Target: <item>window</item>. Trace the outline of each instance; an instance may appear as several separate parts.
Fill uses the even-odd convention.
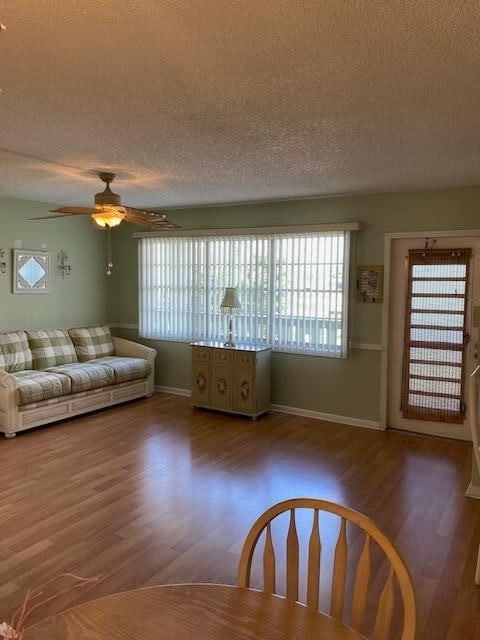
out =
[[[226,318],[219,306],[227,286],[236,286],[243,309],[235,316],[234,326],[237,341],[271,344],[276,351],[340,357],[346,354],[346,322],[349,231],[316,233],[272,234],[215,236],[170,236],[141,238],[140,245],[140,331],[143,337],[183,341],[200,340],[224,340],[226,336]]]
[[[402,391],[402,417],[434,421],[463,423],[465,413],[464,396],[464,364],[466,340],[466,311],[470,254],[470,249],[440,249],[436,250],[410,250],[409,255],[407,301]]]

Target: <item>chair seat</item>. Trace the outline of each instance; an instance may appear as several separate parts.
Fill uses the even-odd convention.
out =
[[[143,379],[149,376],[151,369],[150,363],[146,360],[140,358],[126,357],[108,356],[89,361],[89,364],[95,364],[104,366],[113,370],[116,384],[122,383],[139,379]]]
[[[104,387],[114,383],[114,373],[112,368],[88,362],[82,363],[75,363],[49,368],[46,371],[68,377],[71,383],[71,393],[76,393]]]
[[[66,395],[71,392],[71,381],[69,377],[51,372],[32,370],[26,370],[10,374],[15,378],[17,392],[18,405],[24,405]]]

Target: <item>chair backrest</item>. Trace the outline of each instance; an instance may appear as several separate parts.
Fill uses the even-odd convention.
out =
[[[299,545],[295,517],[295,509],[313,509],[313,522],[308,548],[306,605],[317,611],[319,607],[321,544],[319,526],[319,511],[333,513],[341,519],[339,533],[335,548],[329,614],[342,621],[344,616],[348,550],[346,522],[351,522],[365,532],[365,540],[356,569],[353,591],[350,626],[361,634],[364,626],[371,572],[371,540],[375,541],[388,559],[390,566],[387,579],[380,595],[372,638],[376,640],[385,640],[389,637],[394,608],[394,577],[396,577],[403,601],[403,628],[401,640],[413,640],[415,636],[416,618],[415,597],[409,572],[392,542],[369,518],[347,507],[328,501],[306,498],[289,499],[273,506],[260,516],[251,529],[244,543],[239,565],[238,587],[250,587],[251,566],[256,545],[263,531],[265,531],[265,541],[263,556],[264,592],[276,593],[276,564],[271,528],[271,521],[282,513],[291,512],[286,544],[286,597],[297,602],[299,597]]]

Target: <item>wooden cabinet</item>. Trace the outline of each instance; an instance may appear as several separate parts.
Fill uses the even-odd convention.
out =
[[[269,410],[270,406],[271,374],[271,348],[257,345],[239,345],[235,347],[225,347],[219,342],[197,342],[192,344],[192,406],[221,410],[251,416],[253,420],[259,415]]]

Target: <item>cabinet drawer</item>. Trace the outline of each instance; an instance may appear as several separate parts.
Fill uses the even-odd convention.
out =
[[[21,413],[21,425],[26,426],[44,421],[58,419],[62,416],[66,416],[68,412],[68,407],[66,403],[63,404],[53,405],[49,407],[45,407],[45,409],[40,411],[38,410],[25,411]]]
[[[235,364],[236,368],[246,368],[251,369],[255,368],[256,358],[256,354],[253,352],[240,351],[235,353]]]
[[[192,349],[192,358],[194,362],[208,363],[210,358],[210,349],[203,347],[198,347],[194,346]]]
[[[222,349],[214,349],[213,354],[213,359],[215,364],[222,364],[226,365],[231,363],[232,359],[232,352]]]
[[[109,391],[104,393],[97,393],[90,397],[79,399],[72,401],[72,411],[80,411],[86,409],[94,409],[98,407],[109,403],[110,399],[110,395]]]
[[[147,393],[146,383],[142,382],[122,389],[112,391],[112,398],[114,401],[121,400],[125,400],[132,399],[138,397],[143,394]]]

